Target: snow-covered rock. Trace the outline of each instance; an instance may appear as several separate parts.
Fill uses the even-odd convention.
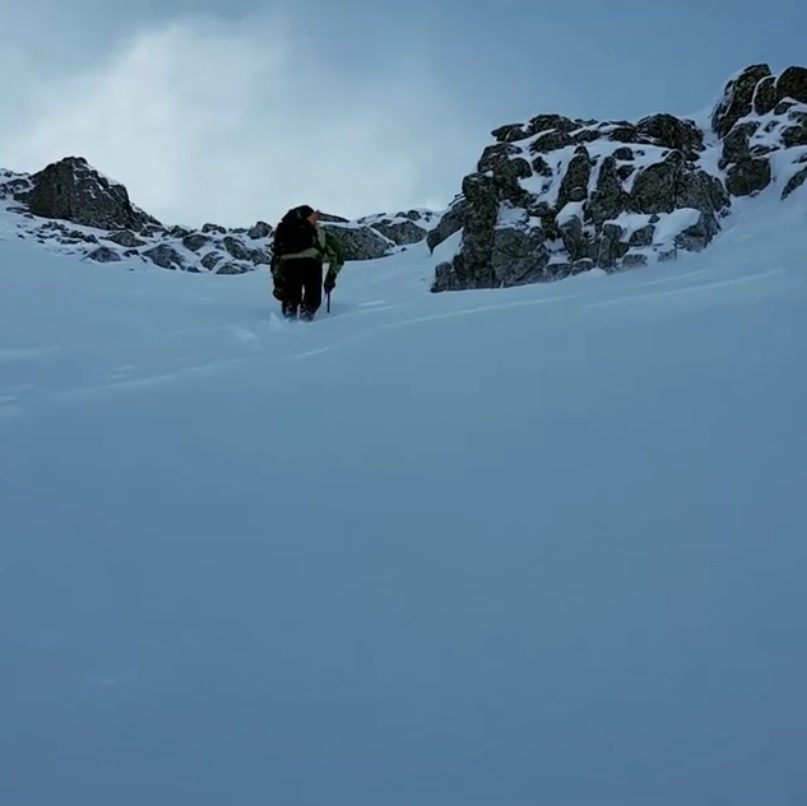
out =
[[[453,206],[427,237],[432,249],[456,231],[463,231],[454,256],[436,266],[432,291],[502,287],[557,279],[595,266],[610,271],[668,259],[680,250],[703,250],[721,230],[721,220],[731,212],[733,197],[753,196],[774,186],[783,198],[801,188],[807,178],[807,68],[792,67],[775,77],[767,65],[752,65],[731,78],[708,120],[681,118],[668,114],[651,115],[636,122],[583,120],[543,114],[523,123],[505,125],[491,132],[496,141],[484,149],[475,171],[464,178],[460,203]]]
[[[242,274],[270,264],[274,227],[260,220],[251,227],[230,229],[210,221],[198,229],[175,226],[166,226],[134,205],[124,186],[109,179],[80,157],[69,157],[50,165],[33,176],[0,170],[0,203],[6,211],[18,216],[18,234],[23,238],[32,238],[62,253],[75,253],[97,262],[117,262],[124,257],[138,256],[144,261],[163,268],[197,273]],[[371,260],[386,256],[425,239],[429,230],[439,219],[439,214],[426,210],[411,210],[392,215],[378,214],[354,221],[332,214],[321,214],[321,226],[333,236],[346,260]]]

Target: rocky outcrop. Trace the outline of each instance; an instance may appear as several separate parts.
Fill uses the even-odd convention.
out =
[[[124,229],[139,231],[149,225],[160,225],[157,221],[132,205],[125,187],[108,179],[89,166],[83,158],[69,157],[50,165],[31,177],[32,188],[17,194],[17,200],[26,203],[32,214],[43,218],[65,220],[78,224],[99,229]]]
[[[370,226],[348,226],[337,224],[321,223],[320,227],[326,231],[335,241],[345,260],[367,260],[376,259],[387,255],[394,244]]]
[[[14,202],[5,206],[35,223],[26,230],[39,241],[59,247],[75,246],[77,251],[96,262],[116,262],[125,258],[137,258],[163,268],[198,273],[240,274],[270,265],[273,227],[261,220],[251,227],[230,229],[215,223],[207,223],[198,229],[177,226],[167,227],[132,204],[125,187],[106,178],[83,159],[70,157],[53,164],[31,176],[0,172],[0,202]],[[337,215],[321,213],[321,227],[333,236],[347,261],[375,259],[423,241],[437,220],[436,214],[427,210],[410,210],[392,215],[376,215],[354,222]],[[104,242],[104,247],[82,249],[83,244],[96,244]]]
[[[807,69],[793,67],[776,76],[767,65],[752,65],[729,81],[706,126],[668,114],[651,115],[638,121],[593,121],[541,114],[524,123],[513,123],[493,130],[494,143],[485,148],[474,171],[463,179],[461,207],[449,211],[426,238],[431,249],[449,234],[461,230],[461,241],[453,257],[436,265],[432,291],[501,287],[554,280],[596,267],[610,272],[671,258],[683,251],[703,250],[720,233],[721,219],[730,214],[732,198],[760,193],[777,181],[771,160],[773,154],[791,149],[794,161],[800,155],[794,150],[807,145]],[[782,195],[789,195],[806,183],[807,169],[791,171]]]
[[[442,243],[461,229],[462,229],[467,203],[464,196],[460,195],[453,200],[453,201],[444,215],[439,220],[437,224],[427,233],[426,242],[431,253]]]

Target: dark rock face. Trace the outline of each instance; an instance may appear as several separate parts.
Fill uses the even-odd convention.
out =
[[[791,99],[807,105],[807,68],[803,67],[794,66],[788,68],[780,75],[776,81],[775,90],[776,100],[781,101],[785,99]]]
[[[346,260],[367,260],[380,258],[387,254],[393,244],[373,228],[368,226],[339,226],[335,224],[323,223],[319,226],[332,237]]]
[[[448,211],[434,228],[427,233],[426,242],[431,253],[435,248],[446,240],[463,227],[464,218],[467,208],[467,203],[464,197],[460,195],[450,207]]]
[[[728,171],[726,185],[729,192],[734,196],[747,196],[764,189],[770,184],[772,177],[770,162],[766,159],[754,159],[750,158],[732,166]]]
[[[713,130],[722,138],[726,136],[740,118],[744,117],[752,111],[752,103],[757,85],[772,74],[770,68],[767,64],[750,65],[735,78],[728,82],[721,100],[713,112],[712,121]]]
[[[807,69],[793,66],[776,77],[766,64],[751,65],[729,81],[710,118],[718,143],[694,121],[660,113],[637,121],[587,121],[555,115],[539,115],[524,123],[508,124],[493,131],[495,142],[484,150],[475,171],[462,180],[463,207],[446,215],[426,238],[431,248],[459,229],[463,235],[456,255],[436,268],[432,291],[499,287],[517,283],[553,280],[597,266],[608,271],[674,258],[680,251],[700,251],[721,231],[721,219],[730,213],[733,197],[757,195],[775,182],[771,154],[807,145]],[[790,195],[806,181],[807,169],[792,172],[782,195]],[[671,224],[659,226],[666,217]]]
[[[785,187],[782,194],[782,199],[784,200],[798,189],[804,185],[805,181],[807,181],[807,166],[797,172],[790,178]]]
[[[210,237],[200,233],[186,235],[182,240],[183,246],[190,251],[197,252],[210,243]]]
[[[127,190],[121,185],[112,183],[92,168],[81,158],[70,157],[50,165],[31,177],[33,185],[31,190],[20,195],[20,200],[26,202],[32,214],[44,218],[65,220],[86,226],[102,229],[124,229],[137,232],[143,230],[148,224],[160,226],[157,221],[131,205]]]

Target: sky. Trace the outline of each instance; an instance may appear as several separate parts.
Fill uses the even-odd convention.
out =
[[[802,36],[807,27],[807,4],[802,0],[774,0],[765,4],[735,0],[620,1],[582,0],[569,4],[516,0],[414,0],[392,4],[360,0],[288,2],[257,0],[139,0],[138,4],[104,0],[0,0],[0,167],[32,172],[63,156],[78,155],[127,186],[134,202],[168,224],[247,226],[260,219],[273,223],[291,206],[304,203],[348,217],[420,207],[443,208],[460,190],[462,177],[472,170],[494,127],[549,112],[599,119],[633,119],[660,111],[688,115],[713,105],[730,75],[750,63],[767,62],[775,72],[806,61]]]

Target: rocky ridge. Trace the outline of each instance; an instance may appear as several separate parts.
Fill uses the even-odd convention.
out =
[[[652,115],[636,122],[583,120],[548,114],[493,130],[494,142],[484,150],[474,172],[464,178],[461,193],[426,239],[432,251],[454,233],[462,232],[454,256],[436,266],[433,291],[503,287],[554,280],[594,268],[612,271],[674,258],[679,250],[700,251],[721,231],[721,220],[730,213],[733,198],[754,196],[774,185],[784,199],[807,181],[807,69],[794,66],[775,76],[765,64],[749,66],[730,80],[707,122],[664,114]]]
[[[31,238],[60,253],[77,254],[95,262],[112,263],[134,258],[167,269],[198,273],[241,274],[270,264],[273,226],[260,220],[251,227],[230,229],[210,222],[197,229],[178,226],[167,226],[134,205],[125,187],[102,174],[81,157],[67,157],[32,175],[0,170],[0,206],[15,214],[16,234],[21,238]],[[376,215],[353,221],[334,215],[322,215],[322,227],[335,237],[347,260],[364,260],[382,257],[425,239],[437,216],[428,210],[411,210],[390,215]]]

